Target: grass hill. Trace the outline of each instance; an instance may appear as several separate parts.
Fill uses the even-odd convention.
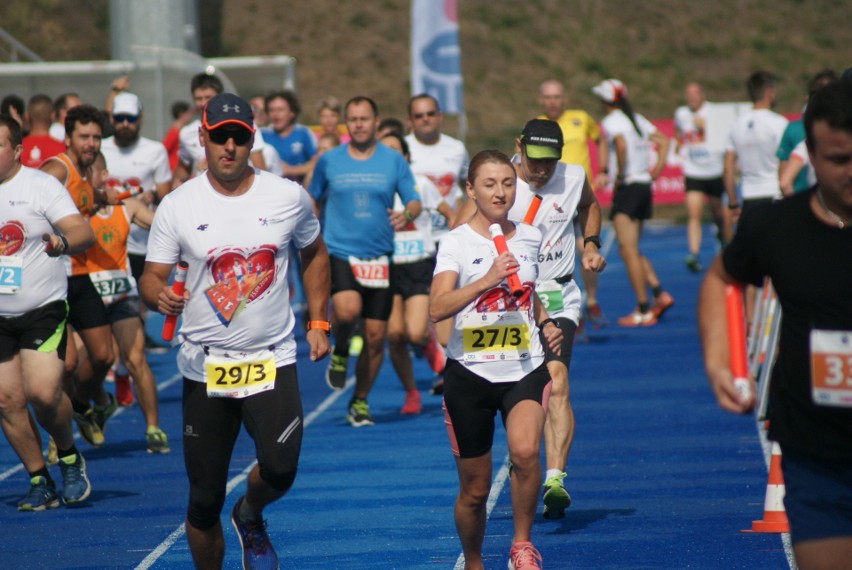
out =
[[[627,84],[635,109],[650,117],[670,117],[680,100],[684,84],[694,79],[703,83],[710,99],[718,101],[745,100],[744,80],[753,69],[766,68],[781,77],[778,111],[797,112],[803,103],[806,78],[823,67],[841,70],[852,65],[852,3],[847,0],[529,0],[511,2],[495,0],[459,0],[458,5],[467,125],[467,143],[471,152],[489,146],[507,150],[523,123],[537,112],[537,84],[554,77],[566,82],[570,104],[600,116],[600,110],[588,88],[605,77],[617,77]],[[330,93],[344,100],[358,93],[375,97],[384,116],[404,117],[409,90],[409,2],[405,0],[313,0],[309,2],[265,0],[199,0],[201,16],[223,14],[203,29],[219,30],[218,38],[206,37],[210,56],[288,54],[298,58],[297,79],[306,122],[313,121],[314,102]],[[109,57],[108,0],[5,0],[0,6],[0,26],[44,58],[52,60],[105,59]],[[447,131],[456,131],[455,118],[448,118]]]

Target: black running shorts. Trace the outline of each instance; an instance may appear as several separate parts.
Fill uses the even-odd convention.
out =
[[[465,458],[473,458],[483,456],[492,449],[495,427],[493,420],[499,410],[504,426],[509,412],[515,405],[524,400],[534,400],[546,408],[550,390],[550,377],[544,364],[516,382],[492,383],[470,371],[457,361],[448,358],[444,373],[444,392],[443,403],[445,423],[454,456]]]
[[[68,321],[76,331],[110,325],[106,309],[101,298],[88,275],[77,275],[68,277],[68,292],[67,296],[69,309]]]
[[[652,195],[650,183],[633,183],[631,184],[623,184],[616,187],[613,197],[610,216],[610,220],[614,219],[616,214],[621,213],[626,215],[633,220],[644,220],[652,218]]]
[[[722,177],[703,179],[689,177],[685,177],[685,192],[700,192],[710,197],[721,198],[725,191],[723,179]]]
[[[385,288],[370,288],[361,286],[355,278],[350,265],[348,261],[334,256],[330,256],[331,286],[331,296],[339,292],[352,290],[360,294],[362,302],[361,317],[366,318],[387,321],[392,310],[393,294],[396,278],[396,270],[393,263],[389,263],[389,286]]]
[[[66,300],[57,300],[18,316],[12,317],[0,317],[0,360],[6,360],[16,354],[22,349],[26,349],[44,352],[57,351],[59,360],[64,360],[67,340],[66,329],[66,319],[68,312]]]

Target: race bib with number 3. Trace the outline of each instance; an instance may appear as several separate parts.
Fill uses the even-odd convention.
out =
[[[272,351],[264,350],[252,353],[232,352],[209,349],[210,354],[205,357],[204,366],[205,382],[207,386],[207,393],[209,397],[244,398],[262,392],[273,389],[275,384],[276,372],[275,360]]]
[[[852,408],[852,331],[840,331],[812,330],[810,335],[811,357],[811,384],[812,398],[815,404],[819,405]]]
[[[564,306],[562,285],[553,280],[545,280],[536,285],[536,291],[543,306],[550,313],[560,312]]]
[[[530,358],[530,333],[529,326],[523,314],[517,311],[500,312],[468,313],[462,317],[463,330],[464,361],[469,362],[490,362],[504,360],[526,360]]]
[[[131,296],[138,296],[135,279],[125,271],[117,270],[106,270],[88,274],[92,282],[105,304],[109,304],[115,301]]]

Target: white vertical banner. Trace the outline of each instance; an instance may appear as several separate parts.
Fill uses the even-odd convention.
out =
[[[427,93],[438,99],[443,112],[463,114],[462,81],[458,35],[457,0],[412,0],[411,7],[412,26],[411,39],[411,83],[412,95]]]

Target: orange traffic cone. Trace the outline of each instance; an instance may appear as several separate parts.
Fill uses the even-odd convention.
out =
[[[785,489],[781,468],[781,450],[777,442],[773,441],[765,500],[763,520],[753,521],[751,530],[742,530],[742,532],[771,533],[788,533],[790,528],[783,504]]]

